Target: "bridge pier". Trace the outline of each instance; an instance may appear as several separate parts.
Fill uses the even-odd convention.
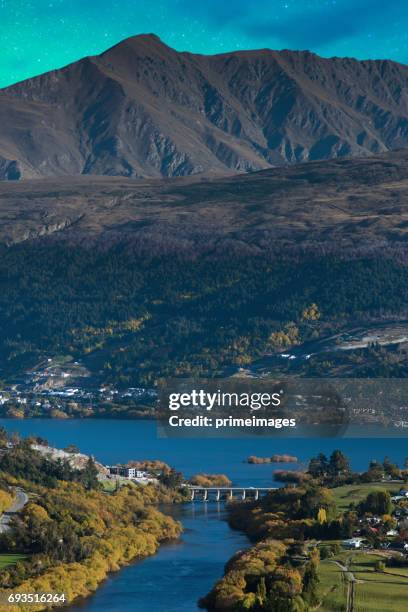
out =
[[[234,500],[234,492],[236,492],[236,497],[240,499],[244,500],[248,497],[256,501],[260,499],[261,495],[270,491],[274,490],[274,488],[264,487],[236,487],[232,486],[224,487],[219,486],[209,487],[193,486],[187,485],[190,492],[190,499],[192,502],[199,499],[205,502],[211,499],[213,499],[218,502],[222,499],[226,501]]]

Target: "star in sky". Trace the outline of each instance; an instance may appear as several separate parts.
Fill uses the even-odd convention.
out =
[[[201,53],[215,53],[238,49],[273,48],[308,49],[324,56],[350,56],[360,58],[388,58],[408,64],[408,4],[407,0],[252,0],[207,0],[200,2],[188,0],[64,0],[0,0],[0,87],[61,66],[85,56],[99,53],[127,37],[140,33],[157,33],[163,41],[177,49]]]

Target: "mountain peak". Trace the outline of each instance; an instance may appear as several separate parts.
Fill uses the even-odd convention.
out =
[[[99,56],[102,57],[109,56],[114,52],[120,50],[128,50],[130,49],[134,51],[156,51],[158,50],[162,51],[166,49],[170,51],[172,49],[162,41],[159,36],[153,33],[144,33],[128,37],[105,51]]]
[[[306,51],[255,51],[206,56],[179,52],[169,47],[155,34],[142,34],[128,38],[101,54],[0,91],[0,179],[81,174],[97,174],[136,177],[167,177],[202,173],[208,175],[247,172],[306,161],[351,156],[365,156],[408,146],[408,67],[394,62],[380,63],[337,58],[325,59]]]

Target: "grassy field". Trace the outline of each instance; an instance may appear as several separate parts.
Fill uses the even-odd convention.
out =
[[[404,579],[399,577],[368,571],[366,572],[359,572],[356,578],[365,582],[356,585],[355,608],[355,612],[401,612],[407,610],[408,592],[408,579]]]
[[[408,579],[408,568],[404,567],[387,567],[386,569],[386,573],[388,574],[400,576],[406,576]]]
[[[398,493],[402,485],[398,483],[379,483],[368,483],[353,485],[347,485],[331,489],[337,506],[339,511],[346,511],[352,502],[356,504],[365,499],[368,494],[373,491],[382,491],[386,490],[390,491],[391,495]]]
[[[347,585],[343,573],[338,566],[327,560],[320,562],[319,571],[319,577],[320,581],[319,588],[319,595],[323,603],[320,609],[329,612],[342,612],[345,610],[346,594]]]
[[[0,554],[0,570],[3,569],[8,566],[16,564],[17,562],[25,559],[26,557],[25,555],[13,554]]]
[[[347,587],[347,580],[344,572],[332,561],[337,561],[343,565],[347,565],[349,571],[357,581],[355,585],[355,593],[354,612],[401,612],[407,610],[408,592],[408,571],[405,567],[399,572],[398,568],[387,568],[386,573],[376,572],[374,567],[377,560],[383,560],[382,556],[374,553],[350,552],[343,551],[331,559],[322,561],[319,568],[320,588],[320,595],[323,603],[319,609],[325,612],[342,612],[346,611]],[[401,573],[400,577],[394,574]]]

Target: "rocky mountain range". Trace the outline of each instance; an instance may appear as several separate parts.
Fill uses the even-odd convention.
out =
[[[247,51],[208,56],[174,51],[154,35],[140,35],[126,40],[98,56],[85,58],[68,66],[0,90],[0,179],[10,180],[71,175],[102,175],[147,178],[240,173],[300,162],[351,156],[366,156],[408,146],[408,67],[391,61],[360,61],[344,58],[325,59],[306,51]]]

